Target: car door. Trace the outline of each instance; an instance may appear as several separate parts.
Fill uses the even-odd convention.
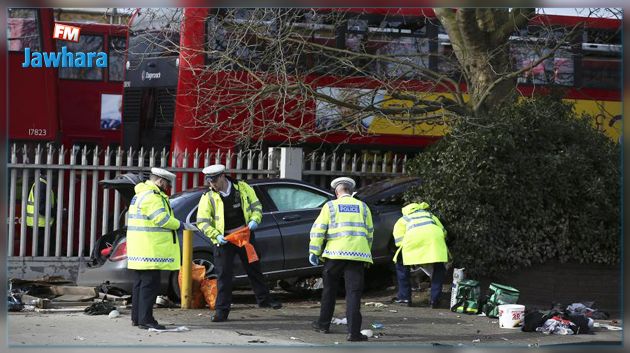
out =
[[[284,250],[284,270],[309,267],[308,254],[311,227],[319,214],[322,206],[334,197],[320,189],[305,184],[286,182],[260,185],[276,210],[271,213],[278,225],[282,238],[282,246]]]
[[[255,248],[261,262],[262,271],[265,272],[277,271],[282,269],[284,258],[281,241],[280,233],[277,225],[273,217],[269,212],[269,204],[261,197],[261,201],[263,208],[263,215],[261,223],[254,233],[256,244]],[[201,235],[193,239],[193,245],[195,248],[208,246],[208,240],[199,230],[196,235]],[[236,256],[233,264],[234,276],[241,276],[246,274],[238,256]],[[187,222],[196,225],[196,216],[198,205],[194,205],[186,218]],[[203,238],[204,242],[198,242],[199,238]],[[256,190],[257,195],[260,193]],[[210,243],[211,247],[215,246]]]

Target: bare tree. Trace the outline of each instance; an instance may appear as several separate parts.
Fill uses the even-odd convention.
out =
[[[563,77],[570,85],[572,68],[554,67],[554,58],[570,57],[580,27],[564,28],[540,25],[533,34],[528,32],[528,24],[536,14],[535,9],[479,8],[434,8],[436,17],[408,16],[392,11],[383,16],[339,10],[327,11],[308,9],[257,8],[253,9],[211,9],[207,24],[207,41],[203,51],[207,65],[195,69],[193,89],[177,94],[193,96],[194,103],[184,108],[194,110],[194,125],[209,133],[220,130],[225,140],[243,144],[260,141],[268,135],[280,136],[290,143],[342,131],[357,135],[366,134],[371,123],[378,119],[381,124],[396,124],[412,130],[422,123],[444,124],[452,119],[473,118],[503,101],[517,99],[517,84],[526,80],[554,80],[562,84]],[[168,50],[172,46],[164,44],[164,35],[154,42]],[[532,69],[541,67],[543,72],[537,78]],[[564,65],[573,65],[569,59]]]

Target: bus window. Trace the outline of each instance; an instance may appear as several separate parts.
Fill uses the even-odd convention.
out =
[[[299,27],[294,27],[299,29],[299,33],[303,39],[315,44],[332,48],[336,47],[336,42],[337,36],[334,24],[335,21],[334,14],[321,14],[314,12],[306,12],[304,15],[304,23]],[[310,72],[321,74],[329,74],[334,73],[339,69],[335,62],[335,53],[313,46],[306,45],[304,47],[307,57],[306,62]]]
[[[109,52],[108,77],[109,81],[123,81],[124,77],[124,55],[126,40],[124,37],[109,37]]]
[[[541,84],[554,84],[568,86],[574,85],[574,57],[568,49],[560,48],[552,56],[544,60],[533,67],[529,70],[524,71],[518,78],[518,83]],[[516,41],[511,44],[511,54],[515,71],[532,65],[542,57],[548,54],[551,49],[535,42]]]
[[[233,9],[224,14],[209,16],[207,20],[208,46],[208,57],[209,61],[220,63],[225,70],[240,70],[244,67],[256,71],[265,71],[269,63],[262,59],[265,52],[265,46],[264,41],[257,39],[256,31],[260,30],[258,24],[268,22],[267,13],[264,9]]]
[[[454,78],[460,76],[460,71],[458,61],[456,57],[451,43],[449,37],[445,34],[440,34],[438,37],[438,71],[441,73],[445,73],[449,77]]]
[[[57,41],[57,50],[61,51],[62,46],[66,46],[68,52],[103,52],[103,36],[83,34],[80,37],[79,42]],[[95,66],[88,68],[59,68],[59,78],[66,79],[89,80],[103,80],[103,69]]]
[[[37,13],[37,9],[26,9],[8,8],[9,17],[8,15],[7,39],[8,43],[7,46],[9,51],[22,51],[26,48],[29,48],[33,51],[40,51],[41,45]]]
[[[590,51],[584,51],[581,63],[582,86],[589,88],[616,89],[620,89],[621,85],[621,60],[619,54],[615,56],[613,55],[600,52]]]

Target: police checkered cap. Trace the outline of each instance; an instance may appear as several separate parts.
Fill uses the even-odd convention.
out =
[[[168,181],[172,184],[174,184],[175,183],[176,175],[164,169],[160,168],[154,168],[151,168],[151,174],[164,179]]]
[[[220,174],[224,172],[226,168],[225,165],[220,164],[216,164],[204,168],[201,172],[207,176],[212,177]]]
[[[354,180],[350,178],[346,177],[340,177],[335,179],[331,182],[331,186],[333,190],[337,188],[336,187],[342,184],[346,184],[350,186],[351,189],[354,189],[356,184]]]

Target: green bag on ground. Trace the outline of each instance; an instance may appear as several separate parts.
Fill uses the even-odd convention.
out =
[[[480,288],[479,282],[475,280],[467,279],[459,282],[458,284],[455,304],[451,307],[451,311],[459,313],[472,314],[477,314],[479,310]]]
[[[482,307],[482,311],[486,316],[494,318],[498,318],[498,306],[505,304],[516,304],[518,300],[520,294],[518,290],[512,287],[495,283],[491,283],[489,287],[487,296],[487,300]]]

